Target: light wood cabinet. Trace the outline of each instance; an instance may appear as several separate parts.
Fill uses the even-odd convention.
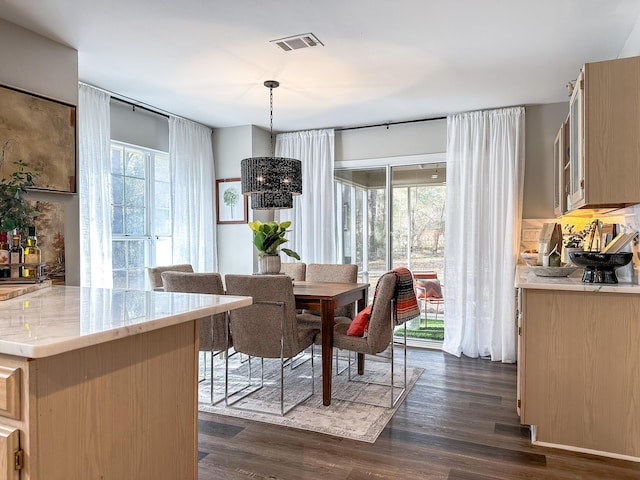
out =
[[[522,289],[516,289],[516,316],[518,333],[517,342],[517,388],[516,407],[518,415],[521,415],[522,391],[523,354],[522,331]]]
[[[23,451],[20,447],[20,432],[16,426],[21,418],[21,392],[22,386],[21,373],[27,362],[10,362],[10,365],[3,365],[0,359],[0,480],[18,480],[23,466]]]
[[[521,405],[521,423],[535,426],[535,439],[539,444],[640,460],[640,370],[640,294],[542,290],[524,288],[522,292],[522,328],[519,370]]]
[[[640,203],[640,86],[640,57],[625,58],[585,64],[577,79],[570,102],[569,126],[570,186],[568,210],[586,207],[593,208],[622,207]]]
[[[197,479],[197,392],[198,324],[192,321],[43,358],[30,359],[0,354],[0,479],[50,480],[125,479],[152,480]],[[23,467],[19,472],[14,466],[18,449],[22,449]]]

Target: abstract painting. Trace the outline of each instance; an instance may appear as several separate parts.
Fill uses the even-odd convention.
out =
[[[71,105],[12,88],[0,86],[0,177],[5,178],[18,169],[16,162],[24,162],[27,166],[25,170],[38,172],[33,189],[69,193],[76,193],[76,107]]]

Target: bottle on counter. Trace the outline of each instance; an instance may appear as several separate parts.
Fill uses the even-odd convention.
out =
[[[539,246],[539,260],[540,258],[539,264],[546,267],[549,266],[549,254],[547,251],[548,247],[547,244],[540,243]]]
[[[23,271],[23,276],[27,278],[31,278],[35,279],[38,278],[39,265],[41,262],[41,251],[37,244],[36,229],[33,225],[28,228],[28,235],[26,241],[26,245],[24,248],[24,261],[25,265]]]
[[[0,232],[0,278],[10,278],[10,248],[7,237],[7,232]]]
[[[24,251],[21,245],[21,237],[18,235],[13,235],[12,240],[12,246],[10,252],[10,265],[11,263],[10,272],[10,278],[18,278],[22,277],[23,271],[23,267],[18,264],[23,264],[24,255]]]

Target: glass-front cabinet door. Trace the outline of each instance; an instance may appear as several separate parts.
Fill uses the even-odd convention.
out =
[[[560,216],[568,212],[567,206],[568,196],[570,192],[570,170],[569,147],[569,116],[560,128],[554,143],[554,215]]]
[[[581,207],[585,202],[585,180],[584,123],[584,79],[583,72],[581,71],[576,82],[570,102],[570,107],[569,164],[570,178],[567,210]]]
[[[563,203],[562,194],[561,169],[562,136],[563,134],[563,128],[561,127],[556,137],[554,144],[554,161],[553,165],[554,191],[554,213],[557,217],[563,214],[564,203],[566,203],[566,196]]]

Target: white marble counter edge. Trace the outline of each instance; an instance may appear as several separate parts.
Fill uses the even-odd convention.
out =
[[[564,291],[593,292],[626,293],[635,294],[640,294],[640,285],[629,282],[621,281],[617,284],[597,284],[583,283],[581,279],[583,270],[579,269],[568,277],[539,277],[530,269],[526,266],[518,266],[516,270],[515,283],[516,288]]]
[[[21,342],[17,340],[7,340],[0,338],[0,354],[13,355],[28,358],[43,358],[86,347],[92,346],[130,336],[144,333],[166,327],[172,326],[222,312],[251,305],[253,301],[252,297],[230,296],[224,295],[224,302],[161,318],[84,335],[64,338],[52,338],[49,342],[41,344],[32,344]]]

